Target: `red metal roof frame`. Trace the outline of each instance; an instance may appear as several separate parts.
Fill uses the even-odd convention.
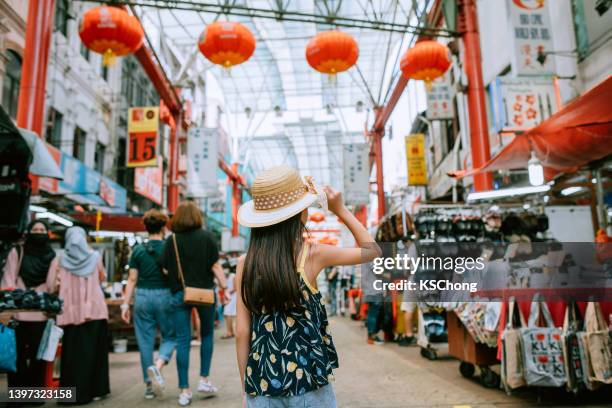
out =
[[[142,221],[142,216],[134,216],[123,214],[104,214],[103,212],[100,225],[100,230],[122,232],[146,232]],[[71,213],[70,217],[82,223],[89,225],[95,229],[97,213],[91,213],[87,214],[79,213]]]
[[[485,172],[500,170],[526,169],[532,150],[541,162],[544,167],[548,169],[547,176],[560,172],[574,172],[586,164],[612,155],[612,110],[609,105],[612,100],[612,76],[609,77],[576,99],[546,120],[521,135],[517,136],[494,157],[481,167],[449,173],[449,176],[459,178]]]

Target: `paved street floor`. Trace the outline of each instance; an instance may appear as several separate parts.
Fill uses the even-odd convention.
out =
[[[335,388],[339,407],[362,408],[445,407],[465,408],[470,407],[588,406],[597,407],[612,406],[612,394],[610,388],[576,398],[559,390],[541,389],[528,389],[509,396],[501,390],[484,388],[477,380],[464,379],[458,371],[459,361],[446,357],[446,350],[440,349],[439,360],[431,361],[422,358],[418,347],[403,348],[392,342],[383,346],[368,345],[365,340],[366,332],[362,322],[355,322],[346,318],[334,317],[332,321],[332,331],[340,359],[340,367],[336,372]],[[91,405],[110,407],[145,407],[177,406],[177,378],[175,364],[171,363],[164,371],[168,385],[163,397],[148,402],[143,399],[144,386],[141,377],[138,352],[110,354],[111,386],[111,396]],[[211,377],[220,390],[217,396],[205,399],[195,395],[192,406],[214,408],[241,407],[241,387],[235,359],[234,340],[220,340],[223,329],[217,329],[216,334],[212,373]],[[193,390],[197,384],[199,365],[199,348],[194,346],[191,353],[190,379]]]

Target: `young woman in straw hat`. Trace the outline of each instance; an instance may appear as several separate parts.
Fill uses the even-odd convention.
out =
[[[245,405],[252,408],[274,406],[336,407],[336,402],[332,385],[334,368],[339,366],[324,305],[316,286],[317,275],[327,267],[338,265],[352,265],[368,262],[380,255],[380,249],[368,232],[344,205],[340,194],[329,187],[319,192],[310,178],[302,179],[295,169],[284,166],[267,169],[256,177],[251,190],[253,200],[246,203],[238,210],[239,223],[252,229],[248,253],[239,260],[235,285],[238,289],[236,342],[238,362],[245,394]],[[308,207],[318,202],[324,205],[325,200],[331,211],[349,228],[360,248],[340,248],[328,245],[309,245],[304,240]]]

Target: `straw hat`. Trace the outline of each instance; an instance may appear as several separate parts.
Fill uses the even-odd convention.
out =
[[[241,225],[253,228],[269,226],[279,223],[292,217],[317,202],[324,207],[325,194],[317,188],[310,177],[301,178],[296,170],[288,166],[278,166],[266,170],[258,174],[253,183],[251,190],[252,199],[241,206],[238,212],[238,220]]]

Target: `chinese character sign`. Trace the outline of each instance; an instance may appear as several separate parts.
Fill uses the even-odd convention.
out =
[[[428,179],[425,154],[425,139],[424,134],[411,134],[405,138],[406,155],[408,176],[408,185],[427,185]]]
[[[431,120],[450,119],[454,118],[453,92],[453,88],[451,84],[449,70],[443,76],[438,78],[431,83],[431,87],[427,92],[427,118]]]
[[[509,0],[511,24],[511,35],[514,41],[513,64],[513,72],[517,75],[553,75],[555,71],[553,57],[547,54],[553,51],[553,43],[551,35],[551,26],[547,0]]]
[[[205,128],[191,128],[188,133],[187,148],[187,168],[188,194],[192,197],[201,198],[218,195],[217,173],[218,161],[218,133],[217,129]]]
[[[367,204],[369,201],[369,164],[368,160],[369,154],[369,146],[365,143],[352,143],[348,144],[343,144],[343,155],[344,193],[346,204],[354,205]]]
[[[128,143],[127,167],[153,167],[157,165],[157,151],[159,118],[159,107],[138,107],[130,108],[128,112],[128,134],[129,138]]]
[[[134,188],[135,192],[148,198],[159,205],[162,205],[162,194],[163,174],[163,164],[160,159],[157,167],[137,168],[134,174]]]
[[[501,90],[506,120],[503,126],[515,129],[527,129],[535,126],[552,115],[556,110],[554,93],[554,89],[551,81],[520,79],[513,79],[510,78],[501,80]]]

